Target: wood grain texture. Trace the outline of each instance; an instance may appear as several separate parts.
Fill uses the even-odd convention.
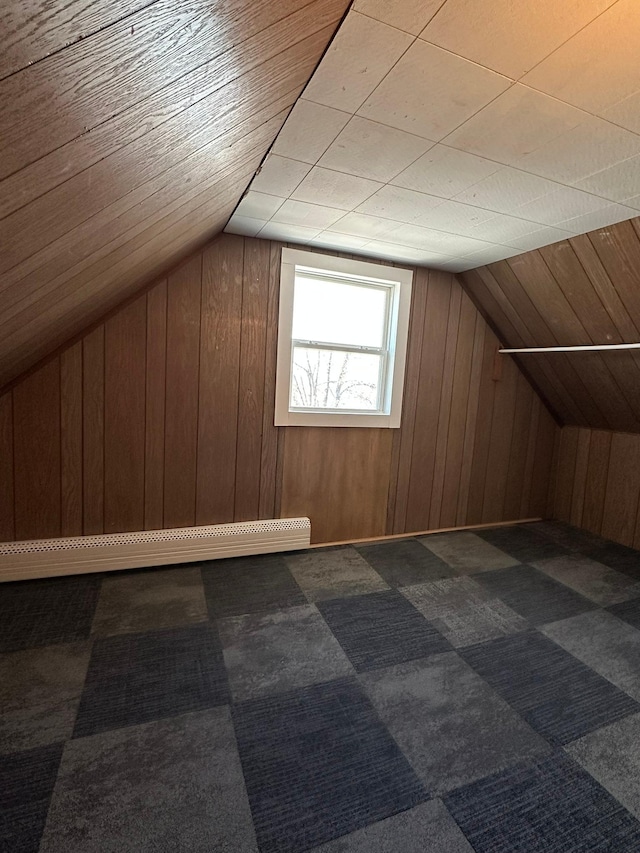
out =
[[[16,446],[15,397],[21,418],[37,418],[22,440],[20,456],[35,452],[45,420],[63,453],[54,463],[49,496],[56,495],[51,515],[60,530],[66,513],[75,526],[81,515],[83,533],[215,523],[296,514],[311,516],[314,542],[334,541],[471,523],[470,519],[498,521],[544,513],[557,425],[513,360],[503,357],[499,380],[493,377],[497,338],[451,274],[415,268],[402,425],[398,430],[273,427],[278,299],[281,243],[221,235],[47,364],[58,380],[47,382],[45,410],[39,411],[42,375],[32,374],[1,399],[0,438],[11,461]],[[20,508],[12,499],[0,532],[8,540],[26,528],[35,534],[53,529],[27,510],[28,482],[23,479]],[[0,488],[13,496],[12,465],[4,464]],[[15,529],[10,515],[23,520]]]
[[[640,222],[635,218],[496,263],[460,274],[460,280],[472,299],[498,332],[503,343],[512,347],[633,342],[640,342]],[[636,352],[618,352],[521,355],[519,362],[563,424],[589,428],[640,433],[640,358]]]
[[[209,0],[198,0],[185,6],[176,0],[115,0],[111,3],[74,0],[61,4],[22,0],[8,0],[0,14],[0,98],[5,107],[0,118],[0,240],[5,248],[0,265],[3,312],[0,318],[0,388],[37,362],[174,263],[221,230],[327,46],[349,3],[345,0],[284,0],[280,2],[236,0],[222,4]],[[165,231],[158,247],[148,236],[162,219]],[[101,263],[100,300],[96,296],[98,274],[90,268]]]
[[[104,439],[104,529],[105,533],[144,529],[144,493],[146,350],[146,299],[144,295],[105,322]]]
[[[14,475],[13,452],[13,406],[11,393],[0,396],[0,541],[14,540],[15,536],[14,513]]]
[[[61,535],[60,394],[60,358],[55,358],[16,387],[13,392],[15,532],[16,539],[25,539],[54,537]]]

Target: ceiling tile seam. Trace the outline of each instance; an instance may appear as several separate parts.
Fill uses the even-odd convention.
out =
[[[444,50],[454,55],[471,62],[476,65],[513,81],[518,82],[561,48],[600,17],[605,14],[621,0],[614,0],[609,6],[573,33],[559,45],[554,48],[547,54],[519,77],[515,78],[497,71],[495,69],[481,63],[476,60],[472,60],[424,37],[424,33],[444,7],[446,3],[441,6],[423,29],[418,35],[417,38],[424,42]]]
[[[0,83],[38,64],[43,61],[52,57],[67,49],[75,47],[81,41],[85,41],[99,34],[109,28],[131,17],[147,10],[153,5],[161,1],[159,0],[150,0],[147,3],[117,18],[90,32],[83,36],[79,36],[74,40],[65,44],[58,48],[54,49],[9,73],[0,78]]]
[[[109,157],[123,151],[129,146],[142,139],[149,134],[153,133],[170,121],[194,108],[198,104],[214,95],[226,86],[231,84],[250,73],[254,72],[262,66],[275,60],[278,54],[248,67],[242,73],[228,79],[182,109],[170,115],[165,119],[155,124],[152,128],[112,151],[107,156]],[[191,68],[158,89],[148,93],[140,100],[130,104],[120,112],[114,113],[107,118],[92,126],[87,133],[93,132],[105,125],[107,125],[117,117],[125,114],[130,110],[150,99],[164,89],[169,87],[201,68],[219,59],[227,53],[237,50],[237,44],[242,44],[254,37],[250,37],[230,47],[205,62]],[[52,191],[86,171],[94,167],[97,163],[92,163],[61,181],[44,192],[32,198],[27,202],[4,216],[0,218],[0,222]],[[5,180],[32,166],[48,156],[59,151],[85,134],[80,134],[14,171],[4,176],[1,181]],[[270,29],[298,12],[292,12],[291,14],[269,25],[265,30]],[[294,42],[291,47],[317,34],[322,27],[297,42]],[[255,36],[259,35],[265,31],[260,30]],[[159,0],[153,0],[154,4]]]
[[[540,64],[552,56],[580,33],[593,24],[597,20],[610,12],[610,10],[618,4],[621,0],[613,0],[606,9],[604,9],[588,22],[577,30],[568,38],[537,62],[521,76],[523,77],[535,70]]]
[[[411,36],[415,40],[420,37],[420,34],[413,33],[387,21],[383,21],[366,12],[356,8],[350,10],[360,15],[374,21],[379,24],[382,24],[403,34]],[[438,9],[430,19],[426,26],[431,22],[440,9]],[[445,1],[447,0],[443,0],[443,6]]]

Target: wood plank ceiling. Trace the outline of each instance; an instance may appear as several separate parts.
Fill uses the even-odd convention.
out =
[[[221,230],[321,57],[347,7],[347,0],[197,0],[186,4],[176,0],[72,0],[66,3],[39,3],[34,0],[8,0],[0,14],[0,387],[76,334],[175,261]]]
[[[640,341],[640,218],[635,218],[508,259],[462,273],[458,276],[467,291],[486,316],[504,344],[510,346],[532,346],[602,344]],[[596,353],[589,352],[521,355],[518,361],[564,424],[601,429],[640,433],[640,351],[615,351]]]

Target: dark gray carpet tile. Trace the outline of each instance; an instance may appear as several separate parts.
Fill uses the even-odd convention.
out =
[[[319,609],[355,668],[359,672],[424,657],[437,653],[451,650],[451,645],[418,611],[408,600],[395,590],[318,603]]]
[[[78,706],[84,683],[90,655],[90,641],[82,641],[78,643],[57,645],[14,652],[0,655],[0,753],[13,752],[64,741],[71,736]]]
[[[636,853],[640,848],[640,823],[630,814],[587,773],[560,751],[531,766],[518,766],[502,773],[473,783],[446,796],[445,804],[477,853]]]
[[[531,566],[521,565],[508,569],[504,569],[481,573],[475,576],[475,580],[494,596],[500,598],[514,611],[535,624],[540,624],[565,618],[596,608],[596,604],[563,584],[551,578]]]
[[[51,795],[55,782],[63,746],[59,743],[2,756],[0,760],[0,853],[37,853],[48,810]]]
[[[201,564],[201,570],[207,604],[211,617],[216,618],[277,610],[308,603],[307,599],[290,572],[282,555],[276,554],[226,559]]]
[[[405,539],[375,544],[355,546],[357,550],[391,587],[402,587],[451,576],[455,572],[442,559],[426,549],[415,539]]]
[[[497,639],[460,650],[459,654],[502,696],[525,718],[532,727],[554,744],[565,744],[582,736],[589,732],[639,711],[640,705],[623,692],[547,638],[535,631]]]
[[[618,618],[630,624],[635,628],[640,629],[640,599],[635,599],[610,606],[606,609]]]
[[[508,526],[499,528],[476,530],[477,535],[497,548],[511,556],[521,563],[528,563],[536,560],[547,559],[568,553],[567,548],[541,534],[534,531],[527,525],[521,526]]]
[[[623,573],[637,580],[640,580],[640,551],[612,542],[606,542],[603,545],[590,549],[584,551],[584,554],[594,560],[604,564]]]
[[[619,619],[605,610],[597,610],[564,620],[546,625],[539,630],[571,654],[636,700],[640,702],[640,631]]]
[[[585,551],[605,544],[606,540],[595,534],[566,523],[558,521],[546,520],[527,524],[526,528],[551,540],[569,551]]]
[[[79,737],[223,704],[228,701],[228,688],[220,641],[214,628],[208,622],[203,624],[142,634],[132,634],[99,639],[95,641],[73,735]]]
[[[474,853],[472,848],[440,799],[435,799],[330,842],[314,849],[314,853]]]
[[[64,750],[39,853],[215,853],[258,853],[228,705],[70,741]]]
[[[431,657],[361,674],[358,678],[382,720],[428,790],[434,795],[450,790],[524,760],[536,758],[550,751],[550,745],[539,735],[453,651]]]
[[[314,605],[306,605],[266,614],[253,614],[217,620],[232,694],[235,701],[255,698],[269,693],[282,692],[316,682],[327,681],[353,674],[353,669],[339,643]]]
[[[426,536],[419,539],[423,546],[441,558],[457,572],[464,574],[473,573],[512,566],[517,564],[518,560],[500,550],[471,531],[459,531]]]
[[[428,799],[427,793],[357,683],[351,679],[342,679],[275,696],[239,703],[232,708],[237,740],[259,846],[261,853],[299,853],[410,808]]]
[[[101,579],[95,575],[76,576],[4,583],[0,591],[0,653],[60,643],[67,643],[88,638],[99,594]]]
[[[636,714],[598,730],[566,746],[565,750],[632,813],[636,818],[640,818],[640,714]]]
[[[176,567],[120,573],[114,573],[103,580],[99,599],[92,626],[92,634],[104,636],[123,633],[147,631],[205,621],[208,615],[200,569],[196,566],[183,565]]]

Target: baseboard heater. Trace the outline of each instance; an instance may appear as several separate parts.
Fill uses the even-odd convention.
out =
[[[309,518],[300,517],[147,531],[0,543],[0,581],[6,581],[174,564],[309,548],[311,527]]]

